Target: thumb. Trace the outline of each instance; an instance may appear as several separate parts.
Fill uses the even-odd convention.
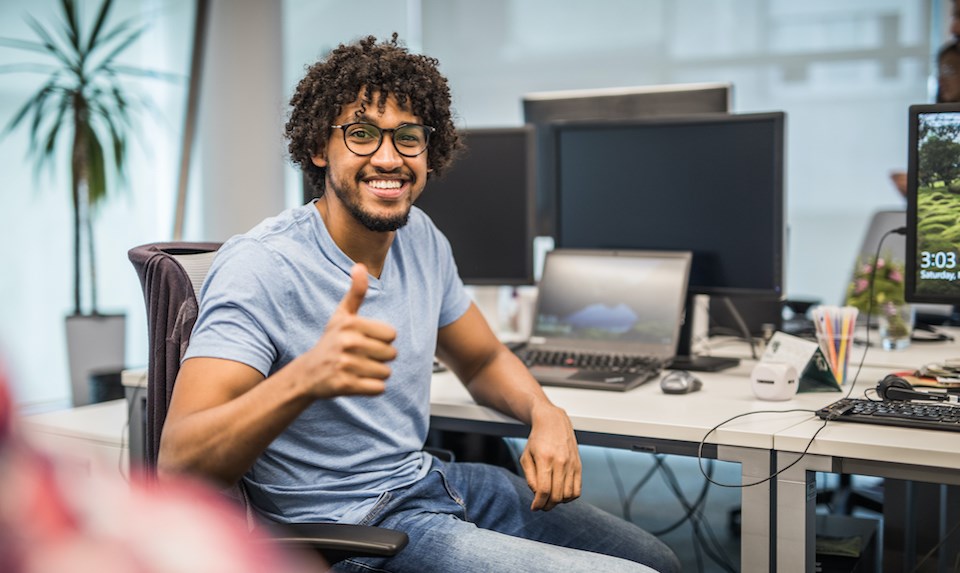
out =
[[[344,296],[340,304],[342,309],[351,314],[356,314],[363,303],[368,286],[367,270],[365,265],[358,263],[353,266],[351,270],[351,285],[348,291]]]

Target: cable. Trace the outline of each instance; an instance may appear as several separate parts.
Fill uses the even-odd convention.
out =
[[[954,533],[960,528],[960,522],[959,522],[953,526],[950,531],[943,536],[934,547],[933,547],[922,557],[920,561],[916,563],[913,569],[911,569],[911,573],[915,573],[919,571],[922,564],[934,554],[947,540]],[[960,554],[958,554],[958,560],[960,560]]]
[[[664,463],[661,468],[666,483],[682,506],[687,510],[696,540],[710,559],[725,570],[732,572],[737,571],[730,559],[723,550],[708,522],[703,520],[702,506],[705,493],[701,495],[695,503],[691,504],[686,497],[673,470]],[[705,483],[706,487],[710,483]]]
[[[745,340],[750,344],[751,356],[754,360],[758,359],[756,344],[756,342],[741,315],[733,303],[728,296],[723,296],[722,299],[725,305],[737,324]]]
[[[632,522],[633,520],[631,514],[630,507],[634,498],[639,491],[652,477],[656,472],[661,461],[655,457],[655,463],[631,490],[629,494],[625,492],[621,478],[612,457],[610,451],[605,449],[604,452],[609,467],[616,486],[621,504],[621,510],[624,520]]]
[[[688,520],[694,517],[694,513],[701,510],[705,502],[709,490],[710,482],[705,481],[697,498],[693,504],[685,505],[687,511],[685,515],[680,519],[666,528],[651,533],[658,537],[668,534]],[[674,475],[672,471],[664,461],[659,467],[664,474]],[[709,474],[712,478],[713,472],[713,460],[708,460],[709,464]],[[678,489],[680,484],[676,481]],[[684,505],[683,500],[680,504]]]
[[[879,240],[872,267],[869,283],[869,291],[868,304],[866,314],[866,331],[865,348],[847,393],[843,398],[849,398],[862,370],[865,360],[866,355],[870,348],[870,344],[871,320],[874,308],[875,290],[875,281],[878,264],[883,243],[890,235],[895,234],[906,235],[906,227],[900,227],[886,232]]]
[[[711,483],[720,487],[737,488],[751,487],[765,483],[797,464],[806,454],[811,446],[815,438],[826,425],[829,420],[824,420],[820,428],[812,435],[801,454],[798,458],[789,464],[763,479],[753,482],[745,484],[726,484],[715,481],[704,472],[702,463],[703,459],[702,451],[707,438],[720,427],[736,419],[750,415],[757,414],[789,413],[798,412],[804,412],[815,413],[815,411],[807,409],[790,409],[788,410],[760,410],[742,413],[721,422],[709,430],[701,440],[698,445],[697,457],[698,467],[706,479]]]
[[[710,482],[705,481],[693,503],[687,499],[674,472],[666,462],[666,456],[662,454],[653,454],[654,464],[631,489],[628,493],[624,491],[623,483],[610,453],[605,451],[606,458],[621,501],[624,520],[633,522],[630,507],[637,494],[659,469],[666,484],[685,510],[682,517],[663,529],[649,532],[656,537],[662,537],[689,521],[692,527],[693,541],[698,563],[698,570],[703,571],[703,554],[719,565],[730,571],[735,570],[708,522],[704,520],[703,512],[709,490]],[[708,460],[708,473],[712,477],[714,467],[713,460]]]
[[[816,437],[825,427],[831,419],[824,419],[823,423],[811,437],[798,458],[789,464],[763,479],[747,484],[724,484],[715,481],[704,472],[702,461],[702,451],[707,438],[721,426],[739,418],[754,414],[771,413],[810,412],[816,414],[814,410],[798,409],[789,410],[761,410],[748,412],[734,416],[721,422],[709,430],[701,440],[698,446],[697,456],[698,466],[702,475],[711,483],[720,487],[739,488],[756,486],[767,482],[798,463],[807,453]],[[849,398],[857,382],[870,347],[870,332],[874,301],[874,286],[878,264],[875,264],[879,259],[883,243],[887,237],[893,234],[906,235],[906,227],[899,227],[886,232],[881,237],[878,243],[870,277],[866,329],[866,346],[862,355],[855,373],[844,398]],[[867,389],[863,392],[866,396]]]

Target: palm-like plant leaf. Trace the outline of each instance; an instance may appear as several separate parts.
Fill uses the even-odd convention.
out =
[[[128,92],[121,82],[121,76],[171,80],[177,77],[171,74],[118,64],[115,60],[140,38],[147,28],[132,17],[113,25],[109,24],[113,0],[101,0],[88,29],[82,25],[80,6],[78,0],[59,0],[60,18],[47,27],[31,15],[24,20],[35,35],[35,41],[0,37],[0,46],[42,54],[53,59],[55,64],[21,63],[0,66],[0,74],[17,72],[40,73],[47,75],[46,81],[14,114],[7,124],[3,134],[26,125],[29,136],[28,154],[33,158],[37,171],[53,162],[62,140],[69,146],[74,214],[74,297],[75,313],[80,314],[80,232],[86,233],[90,255],[88,260],[92,312],[97,313],[92,227],[90,220],[100,202],[107,197],[111,172],[121,184],[126,178],[127,134],[133,126],[133,114],[151,108],[149,100]]]

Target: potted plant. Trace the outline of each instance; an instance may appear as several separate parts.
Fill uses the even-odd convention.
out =
[[[169,79],[171,75],[120,64],[117,60],[142,35],[146,28],[131,18],[114,25],[109,21],[114,0],[103,0],[96,9],[94,18],[85,27],[79,3],[74,0],[59,0],[59,18],[47,25],[28,15],[25,21],[37,37],[33,40],[0,38],[0,46],[40,54],[50,61],[14,64],[0,67],[0,73],[39,73],[47,77],[42,85],[16,112],[7,124],[5,134],[22,126],[28,130],[30,145],[27,155],[35,162],[38,174],[44,167],[65,159],[69,166],[73,246],[73,312],[67,319],[67,335],[74,406],[88,403],[87,375],[94,368],[123,368],[124,315],[106,315],[99,313],[93,224],[98,208],[109,195],[108,189],[125,183],[128,138],[136,114],[149,107],[149,100],[132,92],[122,81],[123,77],[148,77]],[[90,296],[86,308],[81,298],[84,283]],[[86,269],[82,264],[82,245],[86,247]],[[67,149],[66,159],[61,152],[64,144]]]
[[[847,304],[858,308],[863,316],[870,314],[872,320],[879,328],[882,346],[886,349],[902,349],[909,345],[913,327],[913,307],[905,301],[905,272],[903,264],[893,260],[889,255],[873,257],[859,263],[847,291]]]

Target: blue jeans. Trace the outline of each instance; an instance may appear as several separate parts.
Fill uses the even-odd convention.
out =
[[[530,512],[533,495],[523,479],[502,468],[474,463],[443,463],[435,459],[433,467],[425,478],[408,488],[385,493],[361,524],[382,526],[406,532],[410,539],[409,545],[393,558],[352,558],[336,564],[334,571],[346,573],[399,573],[586,572],[650,572],[675,573],[680,571],[680,563],[669,547],[641,528],[579,500],[557,506],[549,512]]]

